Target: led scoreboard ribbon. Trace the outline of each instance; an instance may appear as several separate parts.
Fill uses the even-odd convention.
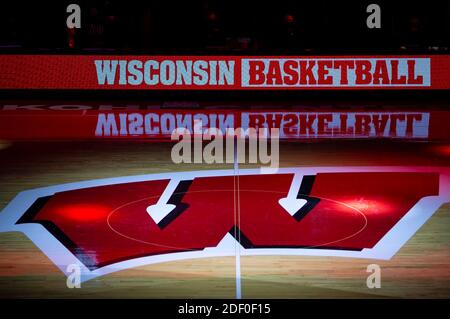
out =
[[[0,55],[0,89],[140,89],[165,89],[199,90],[292,89],[301,90],[320,89],[450,89],[450,55],[420,56],[346,56],[324,57],[290,57],[200,56],[116,56],[94,55]]]

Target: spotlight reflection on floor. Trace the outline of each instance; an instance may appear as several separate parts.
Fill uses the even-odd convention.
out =
[[[441,156],[450,156],[450,144],[444,144],[440,145],[436,145],[432,146],[432,150],[436,153]]]

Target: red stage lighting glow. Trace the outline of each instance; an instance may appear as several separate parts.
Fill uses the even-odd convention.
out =
[[[216,21],[217,20],[217,16],[215,12],[209,12],[207,16],[207,19],[212,22]]]
[[[287,14],[285,17],[285,21],[288,23],[293,23],[294,21],[294,16],[290,14]]]
[[[65,205],[57,212],[65,218],[71,219],[77,221],[92,221],[97,220],[104,219],[111,210],[109,207],[104,206],[96,204],[85,203]]]
[[[442,156],[450,156],[450,145],[448,144],[443,144],[445,145],[440,145],[432,146],[432,150],[436,153]]]
[[[344,199],[343,203],[348,206],[358,210],[367,215],[371,214],[374,215],[384,214],[388,214],[392,212],[392,206],[385,200],[372,200],[374,199],[369,200],[362,198],[359,199],[345,200]]]

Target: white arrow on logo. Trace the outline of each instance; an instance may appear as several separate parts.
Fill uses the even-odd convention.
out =
[[[294,174],[294,176],[287,197],[279,199],[279,203],[292,217],[307,203],[307,200],[297,198],[300,187],[302,182],[303,176],[298,174]]]
[[[176,205],[170,204],[168,202],[178,186],[180,181],[177,179],[171,179],[161,196],[156,204],[148,206],[146,209],[147,212],[154,221],[158,224],[162,220],[171,212],[175,209]]]

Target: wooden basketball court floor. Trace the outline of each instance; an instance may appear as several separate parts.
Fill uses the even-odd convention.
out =
[[[335,257],[285,256],[241,256],[242,298],[450,298],[450,203],[442,206],[399,251],[390,261]],[[65,275],[21,232],[0,233],[0,298],[236,298],[235,257],[223,257],[175,261],[137,267],[98,277],[83,283],[81,289],[67,289]],[[232,165],[181,164],[175,165],[170,160],[170,143],[108,142],[20,142],[14,143],[0,142],[0,209],[3,209],[20,191],[51,185],[110,177],[193,170],[232,169]],[[404,165],[421,166],[450,166],[450,146],[441,144],[362,141],[358,142],[342,141],[314,143],[283,143],[280,147],[280,167],[323,166],[389,166]],[[381,289],[368,289],[366,285],[366,266],[375,263],[381,266]],[[242,164],[241,168],[256,167]]]

